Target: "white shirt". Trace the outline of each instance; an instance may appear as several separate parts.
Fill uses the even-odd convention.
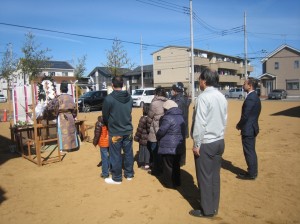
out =
[[[213,87],[207,87],[198,97],[196,101],[195,109],[194,126],[192,135],[194,142],[194,146],[200,147],[201,143],[209,143],[217,141],[221,139],[224,139],[224,135],[225,129],[227,122],[227,106],[228,104],[225,96]]]

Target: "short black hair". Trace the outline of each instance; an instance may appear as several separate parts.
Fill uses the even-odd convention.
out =
[[[205,80],[206,81],[206,85],[208,86],[212,86],[217,87],[219,82],[219,75],[217,71],[214,71],[208,68],[201,72],[201,73],[199,77],[199,79]]]
[[[248,85],[251,85],[254,90],[257,88],[258,84],[258,80],[252,77],[250,77],[247,79]]]
[[[64,79],[61,83],[60,87],[60,91],[63,93],[67,93],[68,91],[68,82],[65,80]]]
[[[113,87],[118,88],[123,88],[123,80],[122,76],[114,76],[112,79],[112,81]]]
[[[166,93],[165,89],[162,87],[157,87],[155,90],[155,95],[159,96],[163,96],[166,97],[167,96]]]

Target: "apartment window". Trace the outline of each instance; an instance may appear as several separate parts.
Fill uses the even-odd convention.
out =
[[[161,75],[161,70],[158,70],[157,73],[157,75]]]
[[[295,61],[294,62],[294,69],[299,69],[299,61],[297,60]]]
[[[299,79],[294,79],[290,80],[286,80],[286,89],[289,90],[299,90]]]
[[[161,60],[161,56],[157,56],[157,59],[158,61]]]
[[[62,72],[62,76],[68,76],[68,72]]]
[[[275,62],[274,69],[277,70],[279,69],[279,62]]]

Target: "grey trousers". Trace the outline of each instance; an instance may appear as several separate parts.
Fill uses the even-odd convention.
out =
[[[218,213],[219,204],[220,196],[220,172],[222,160],[222,155],[224,152],[225,144],[224,139],[211,143],[205,144],[201,144],[200,149],[200,156],[198,157],[195,156],[195,161],[196,173],[200,195],[200,208],[205,215],[209,215]]]

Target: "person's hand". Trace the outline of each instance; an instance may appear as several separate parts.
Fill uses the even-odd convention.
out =
[[[200,156],[200,147],[193,147],[193,149],[192,149],[195,156]]]

